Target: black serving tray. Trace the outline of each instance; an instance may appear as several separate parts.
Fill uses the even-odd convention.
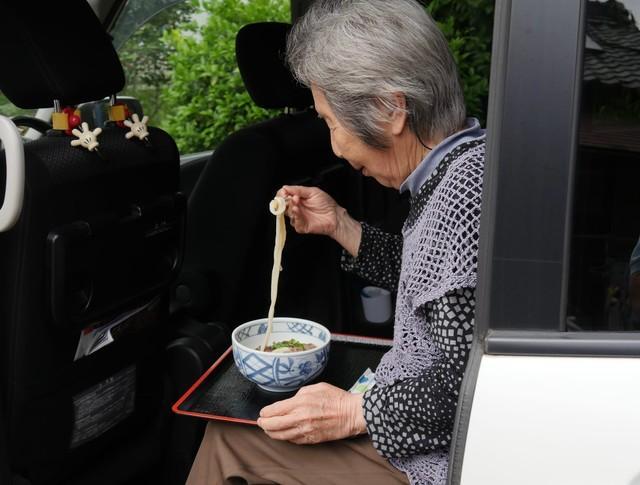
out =
[[[267,392],[241,375],[235,366],[231,346],[172,407],[175,413],[209,419],[256,424],[260,409],[274,402],[291,397],[296,392]],[[334,334],[332,338],[328,362],[326,368],[313,382],[326,382],[346,390],[350,389],[364,371],[368,368],[375,370],[381,358],[391,345],[392,340]]]

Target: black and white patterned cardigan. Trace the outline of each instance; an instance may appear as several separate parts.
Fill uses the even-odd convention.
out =
[[[463,143],[446,156],[412,199],[410,211],[401,235],[387,234],[365,223],[357,259],[343,253],[342,267],[382,287],[398,292],[394,337],[394,349],[388,353],[376,372],[377,385],[364,395],[364,412],[368,432],[376,449],[399,469],[406,472],[412,484],[446,484],[448,456],[459,390],[473,339],[478,236],[484,154],[484,140]],[[437,274],[445,266],[444,274]],[[418,272],[418,277],[408,278]]]

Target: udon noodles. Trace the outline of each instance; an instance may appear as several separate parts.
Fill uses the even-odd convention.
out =
[[[268,314],[268,324],[265,338],[260,350],[263,352],[268,345],[272,330],[278,287],[279,274],[282,269],[281,266],[282,253],[286,238],[286,229],[284,215],[286,208],[286,199],[278,196],[273,199],[269,205],[270,212],[276,216],[276,232],[274,248],[274,259],[271,280],[271,302]]]

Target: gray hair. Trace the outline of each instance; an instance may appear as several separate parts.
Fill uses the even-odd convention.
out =
[[[308,12],[294,25],[287,42],[287,60],[295,77],[306,86],[315,86],[322,91],[339,121],[349,130],[370,146],[381,148],[388,146],[382,126],[398,108],[394,98],[399,93],[404,94],[410,129],[420,138],[445,137],[457,131],[464,125],[465,107],[456,65],[444,35],[424,8],[413,0],[317,0]]]

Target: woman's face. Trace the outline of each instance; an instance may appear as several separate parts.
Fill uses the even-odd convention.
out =
[[[339,122],[328,103],[322,91],[312,86],[312,91],[315,107],[319,117],[325,121],[330,131],[332,148],[336,156],[347,160],[354,169],[359,170],[366,176],[374,177],[380,184],[389,187],[398,187],[407,175],[400,174],[393,155],[393,149],[379,149],[371,147],[349,131]]]

